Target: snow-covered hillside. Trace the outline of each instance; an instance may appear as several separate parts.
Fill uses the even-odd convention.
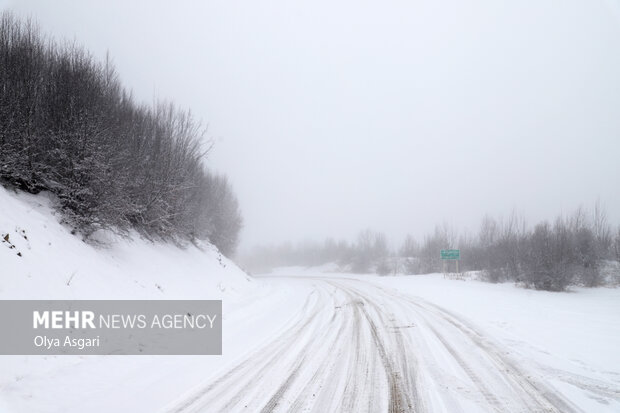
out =
[[[156,411],[185,391],[213,374],[218,367],[226,365],[264,339],[291,317],[292,313],[277,311],[283,307],[293,309],[302,304],[294,292],[263,281],[257,282],[209,244],[180,248],[174,245],[147,241],[136,235],[131,239],[108,239],[104,245],[96,246],[84,242],[59,223],[59,215],[52,208],[53,199],[44,194],[34,195],[8,190],[0,187],[0,299],[223,299],[223,356],[0,356],[0,412],[39,412]]]
[[[230,298],[253,287],[251,278],[209,244],[180,248],[171,244],[155,243],[140,238],[107,240],[106,244],[96,247],[82,241],[81,237],[72,235],[69,228],[59,223],[60,216],[52,208],[53,200],[45,194],[35,195],[16,193],[0,186],[0,275],[0,298],[5,299],[188,299],[207,298],[211,299]]]

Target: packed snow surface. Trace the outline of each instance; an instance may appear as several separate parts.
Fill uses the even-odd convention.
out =
[[[263,279],[284,286],[312,287],[304,305],[304,312],[266,345],[249,354],[230,369],[226,369],[182,396],[164,411],[171,412],[236,411],[401,412],[620,412],[620,291],[616,289],[577,289],[570,293],[551,293],[520,289],[511,284],[494,285],[470,280],[445,279],[441,274],[388,277],[328,273],[286,267]]]

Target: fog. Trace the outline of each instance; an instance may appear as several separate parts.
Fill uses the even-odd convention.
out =
[[[332,236],[351,239],[366,226],[384,232],[395,245],[408,233],[420,237],[439,223],[475,230],[486,212],[500,217],[516,210],[532,223],[601,200],[614,224],[620,222],[620,7],[612,1],[521,1],[508,4],[492,1],[314,1],[310,2],[200,1],[0,1],[0,7],[37,19],[43,32],[80,43],[102,59],[108,49],[123,80],[139,100],[151,102],[154,97],[171,99],[208,124],[208,136],[215,144],[207,160],[211,168],[228,175],[238,197],[245,220],[241,246]]]

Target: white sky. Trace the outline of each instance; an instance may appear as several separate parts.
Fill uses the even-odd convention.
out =
[[[217,145],[208,158],[209,166],[230,176],[246,219],[242,246],[329,236],[352,238],[363,227],[385,231],[395,244],[408,232],[419,237],[443,221],[475,230],[484,213],[507,215],[513,208],[525,215],[530,223],[602,199],[614,224],[620,221],[620,11],[619,0],[489,1],[322,1],[133,1],[0,0],[0,7],[37,18],[43,30],[57,38],[76,39],[99,57],[110,51],[125,85],[133,89],[138,98],[150,102],[154,95],[173,100],[210,124],[209,133]]]

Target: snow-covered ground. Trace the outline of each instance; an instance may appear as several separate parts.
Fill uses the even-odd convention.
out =
[[[9,242],[0,243],[0,299],[223,299],[223,356],[0,356],[0,413],[63,412],[191,412],[284,411],[349,412],[409,411],[420,412],[620,412],[620,288],[575,289],[567,294],[526,290],[510,284],[490,284],[472,280],[445,279],[439,274],[385,277],[333,273],[334,265],[311,269],[285,268],[252,279],[207,244],[183,248],[135,239],[118,239],[103,248],[86,244],[59,224],[47,197],[12,193],[0,187],[0,235],[9,234]]]
[[[43,194],[36,196],[10,191],[0,186],[0,235],[3,239],[8,233],[8,242],[0,242],[0,299],[223,299],[223,356],[0,356],[0,412],[153,412],[237,357],[265,339],[294,315],[291,311],[300,306],[298,292],[267,282],[256,282],[208,244],[198,246],[190,245],[182,249],[170,244],[153,243],[134,236],[133,240],[116,239],[103,246],[95,247],[70,234],[70,230],[58,222],[58,216],[51,207],[53,200]]]
[[[414,297],[420,297],[474,324],[485,336],[501,345],[523,369],[539,376],[544,382],[548,383],[586,412],[620,412],[620,289],[602,288],[588,289],[575,287],[570,293],[557,293],[542,291],[534,291],[516,287],[511,284],[492,284],[475,281],[444,280],[441,274],[423,276],[378,278],[375,282]]]

